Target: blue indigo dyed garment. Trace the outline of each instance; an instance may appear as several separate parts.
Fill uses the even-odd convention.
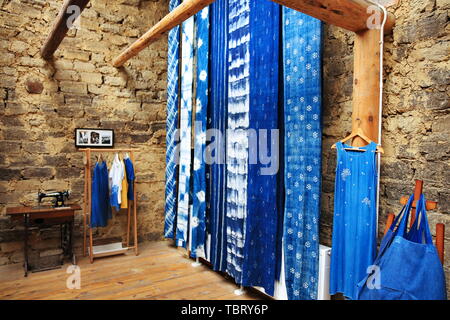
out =
[[[228,111],[227,150],[226,217],[227,257],[227,273],[233,277],[238,284],[242,284],[242,271],[244,255],[245,232],[247,209],[247,186],[248,164],[248,143],[247,130],[249,126],[250,86],[249,78],[250,68],[250,1],[234,0],[229,0],[228,31],[229,36],[228,43],[228,61],[229,65],[228,84]]]
[[[193,51],[194,29],[194,16],[182,23],[182,34],[181,47],[182,55],[181,78],[181,98],[180,121],[180,152],[178,190],[177,224],[176,241],[177,246],[186,247],[188,237],[189,203],[191,166],[191,139],[193,82]]]
[[[134,184],[135,176],[134,167],[132,162],[127,156],[124,160],[125,171],[128,184],[128,188],[127,195],[128,200],[134,200]]]
[[[259,137],[258,151],[255,145],[251,144],[249,153],[255,157],[249,157],[248,172],[247,207],[243,269],[243,278],[242,285],[247,286],[259,286],[264,288],[267,294],[273,295],[275,281],[276,261],[276,248],[278,215],[277,202],[278,144],[278,82],[280,5],[270,1],[250,0],[250,55],[249,84],[250,88],[249,115],[249,126],[254,138]],[[258,161],[256,161],[257,150],[259,154]]]
[[[97,162],[93,170],[92,186],[91,195],[92,199],[91,216],[91,227],[106,227],[108,220],[112,218],[112,212],[110,204],[109,191],[109,179],[107,166],[105,162]]]
[[[283,49],[284,71],[285,149],[285,164],[284,173],[285,193],[284,238],[283,242],[286,285],[289,300],[308,300],[317,298],[318,267],[319,251],[319,228],[321,177],[321,33],[322,25],[320,21],[289,8],[283,8]]]
[[[194,167],[193,173],[194,177],[193,192],[193,207],[191,223],[191,256],[205,258],[205,248],[206,232],[205,221],[206,205],[205,201],[206,185],[206,177],[205,162],[203,157],[206,144],[206,128],[207,116],[208,94],[208,68],[209,34],[209,7],[206,7],[196,15],[197,29],[197,45],[196,49],[197,63],[196,109],[195,119],[194,156]]]
[[[426,213],[426,201],[423,194],[417,202],[416,218],[408,233],[407,228],[409,215],[414,198],[412,195],[407,204],[402,210],[393,223],[381,242],[380,249],[369,274],[358,284],[358,300],[447,300],[445,274],[436,248],[433,243]],[[373,278],[377,279],[377,286],[373,286]]]
[[[357,284],[366,276],[367,268],[373,264],[376,252],[376,198],[377,178],[375,153],[377,145],[373,142],[362,148],[367,151],[361,152],[344,149],[352,147],[339,142],[336,144],[337,150],[337,163],[335,184],[334,211],[330,276],[330,294],[343,293],[346,298],[357,299]]]
[[[208,130],[207,141],[211,141],[208,145],[208,154],[212,155],[208,158],[207,173],[207,231],[211,236],[209,260],[216,271],[226,271],[226,232],[225,228],[226,206],[225,196],[226,192],[226,171],[225,158],[226,152],[225,147],[226,143],[227,113],[228,81],[228,59],[227,55],[228,41],[228,0],[217,0],[211,4],[210,63],[209,75],[210,93],[210,98],[208,104],[208,121],[207,126]],[[211,130],[215,130],[217,134],[212,137]]]
[[[168,42],[168,63],[167,110],[166,133],[166,174],[165,197],[165,219],[164,234],[166,238],[174,238],[174,228],[177,206],[177,159],[176,136],[178,125],[179,85],[178,87],[179,75],[179,41],[180,27],[178,25],[169,31]],[[169,6],[169,10],[172,11],[180,4],[180,0],[170,0]],[[129,184],[128,199],[133,200],[132,185]],[[127,177],[130,177],[127,169]]]

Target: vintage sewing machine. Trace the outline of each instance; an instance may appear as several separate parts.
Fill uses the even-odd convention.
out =
[[[53,203],[52,201],[53,205],[54,208],[58,208],[65,207],[65,199],[69,199],[70,193],[69,189],[65,191],[56,191],[46,192],[46,193],[38,191],[38,203],[40,207],[40,205],[42,201],[42,199],[50,197],[54,198]]]

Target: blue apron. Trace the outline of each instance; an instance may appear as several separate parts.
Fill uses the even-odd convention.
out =
[[[413,200],[413,195],[409,200],[387,232],[381,243],[380,250],[369,275],[358,284],[359,290],[358,299],[363,300],[447,300],[445,276],[436,248],[433,244],[426,215],[425,200],[422,194],[417,204],[417,216],[414,223],[409,232],[406,231],[410,211]],[[400,218],[399,227],[395,228]]]

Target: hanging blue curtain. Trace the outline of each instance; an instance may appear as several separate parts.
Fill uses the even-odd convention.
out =
[[[193,52],[194,30],[194,16],[182,23],[181,52],[182,52],[181,85],[181,99],[180,122],[180,150],[178,202],[176,244],[185,248],[188,238],[188,227],[190,198],[191,154],[191,137],[192,115],[193,79]]]
[[[177,196],[177,159],[176,136],[178,125],[179,88],[178,83],[179,79],[178,75],[179,71],[179,26],[177,26],[169,31],[168,42],[168,85],[166,132],[166,174],[165,197],[165,219],[164,234],[166,238],[174,238],[174,229],[177,206],[176,200]],[[180,0],[171,0],[169,4],[169,10],[172,11],[180,4]]]
[[[285,135],[285,167],[284,171],[285,181],[284,248],[286,285],[289,300],[298,300],[317,299],[319,244],[319,224],[321,181],[321,42],[321,33],[322,25],[320,21],[291,9],[283,8],[283,37],[284,83]]]
[[[258,136],[259,142],[256,149],[256,141],[250,145],[250,152],[256,160],[256,150],[259,154],[258,161],[248,163],[248,175],[246,227],[243,268],[243,286],[263,286],[267,294],[273,295],[275,281],[278,213],[277,202],[278,144],[278,80],[280,6],[269,0],[250,0],[250,45],[249,94],[250,100],[249,125],[254,137]]]
[[[228,68],[227,56],[228,40],[228,0],[217,0],[211,4],[210,59],[209,79],[210,97],[208,104],[207,141],[211,141],[207,148],[214,160],[207,163],[207,233],[211,235],[210,250],[208,260],[216,271],[226,271],[226,234],[225,225],[226,205],[225,196],[226,192],[225,135],[227,126]],[[212,130],[216,130],[216,135],[208,135]]]
[[[196,35],[197,39],[196,53],[197,59],[197,74],[196,101],[194,149],[194,167],[193,173],[194,177],[193,192],[193,207],[191,224],[191,256],[205,258],[205,246],[206,234],[205,219],[206,205],[205,201],[206,185],[206,174],[204,156],[206,140],[206,129],[208,96],[208,64],[209,42],[209,7],[206,7],[196,15],[197,29]]]
[[[242,271],[244,255],[245,231],[245,221],[247,213],[247,186],[248,164],[248,143],[247,130],[249,126],[250,86],[249,76],[250,68],[250,2],[245,0],[229,0],[228,31],[229,35],[228,60],[229,64],[228,85],[228,106],[227,155],[227,164],[226,201],[227,205],[226,216],[227,262],[226,272],[233,277],[238,284],[242,284]]]

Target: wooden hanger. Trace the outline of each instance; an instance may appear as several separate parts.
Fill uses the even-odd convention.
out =
[[[369,144],[373,142],[371,139],[366,136],[360,127],[357,128],[357,129],[348,136],[341,140],[339,142],[344,143],[349,140],[351,141],[356,137],[358,137],[362,139]],[[353,147],[351,148],[343,148],[346,150],[364,152],[367,150],[361,149],[358,147]],[[384,153],[384,149],[381,146],[377,145],[376,152],[383,153]],[[331,149],[336,149],[336,143],[332,145]]]

